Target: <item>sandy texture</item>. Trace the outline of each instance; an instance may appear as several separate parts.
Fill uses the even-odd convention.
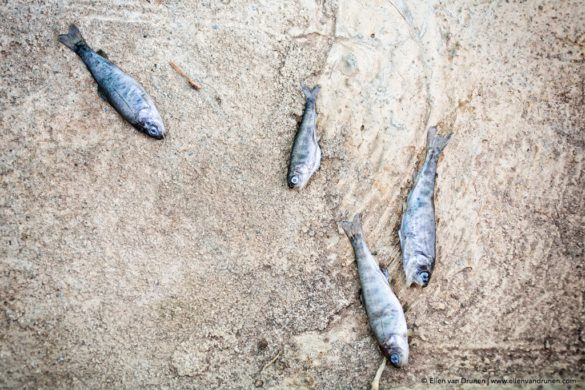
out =
[[[380,387],[416,385],[427,377],[450,378],[527,377],[584,379],[585,274],[584,270],[585,10],[582,1],[367,1],[125,1],[33,2],[17,0],[0,5],[1,240],[0,285],[0,387],[61,388],[165,387],[207,389],[291,388],[366,389],[381,360],[358,297],[358,280],[350,245],[336,222],[363,210],[368,243],[379,259],[389,265],[395,291],[406,308],[407,323],[414,329],[409,368],[385,370]],[[397,232],[403,202],[423,156],[427,125],[435,124],[454,135],[439,164],[436,204],[438,219],[438,262],[429,288],[405,288],[401,269]],[[140,81],[155,100],[171,135],[157,143],[136,132],[96,95],[96,85],[79,59],[56,40],[72,21],[79,25],[87,41]],[[300,82],[322,84],[318,105],[323,164],[303,193],[286,188],[287,159],[303,103]],[[197,93],[167,65],[172,60],[205,87]]]

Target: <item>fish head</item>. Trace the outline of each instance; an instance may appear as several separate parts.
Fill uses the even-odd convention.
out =
[[[300,189],[304,187],[310,177],[310,173],[308,169],[304,166],[297,166],[292,169],[289,172],[287,180],[288,187],[292,189]]]
[[[433,269],[434,259],[430,259],[422,253],[416,253],[407,261],[408,265],[405,269],[407,284],[410,285],[414,283],[422,287],[426,287],[430,281]]]
[[[406,334],[393,334],[384,344],[382,347],[383,352],[393,366],[398,368],[406,366],[408,363],[409,354],[408,339]]]
[[[139,115],[138,128],[147,135],[151,137],[159,140],[164,138],[166,134],[165,128],[159,115],[146,110],[143,110]]]

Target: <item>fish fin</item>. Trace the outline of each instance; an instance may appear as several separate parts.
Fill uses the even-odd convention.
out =
[[[385,278],[388,283],[389,285],[390,283],[390,276],[388,270],[384,266],[380,265],[379,266],[380,270],[382,274],[383,274]]]
[[[361,219],[361,213],[357,213],[354,217],[352,221],[345,221],[341,222],[341,226],[350,240],[355,237],[363,235]]]
[[[434,150],[440,153],[444,149],[448,142],[452,134],[445,136],[438,134],[437,128],[433,126],[428,129],[427,140],[427,148],[430,150]]]
[[[100,98],[102,98],[104,101],[108,101],[107,96],[107,94],[104,88],[100,87],[102,86],[98,84],[97,88],[97,92]]]
[[[408,203],[406,199],[402,204],[402,215],[404,216],[405,212],[406,214]],[[408,193],[407,198],[408,200],[408,196],[409,196],[411,191],[412,191],[412,188],[409,192],[409,195]]]
[[[97,54],[106,59],[109,59],[108,55],[101,49],[100,49],[96,51]]]
[[[87,46],[86,43],[79,30],[78,27],[71,23],[68,33],[59,35],[59,41],[73,51],[77,53],[79,49],[79,47],[83,46]]]
[[[408,329],[406,333],[406,336],[409,337],[413,337],[414,335],[414,331],[412,329]]]
[[[360,286],[359,290],[358,295],[359,293],[359,299],[361,304],[364,305],[363,292],[362,288]]]
[[[316,99],[321,87],[318,85],[314,86],[312,89],[305,84],[303,83],[301,86],[304,94],[307,99],[309,99],[316,100]]]

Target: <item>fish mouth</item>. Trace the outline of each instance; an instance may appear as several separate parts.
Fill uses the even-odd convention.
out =
[[[147,135],[155,139],[160,140],[164,139],[164,134],[160,133],[156,134],[151,134],[147,133]]]

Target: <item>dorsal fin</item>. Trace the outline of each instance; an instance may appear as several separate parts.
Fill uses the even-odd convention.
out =
[[[97,54],[105,58],[105,59],[109,59],[107,54],[101,49],[100,49],[96,51],[96,55]]]

